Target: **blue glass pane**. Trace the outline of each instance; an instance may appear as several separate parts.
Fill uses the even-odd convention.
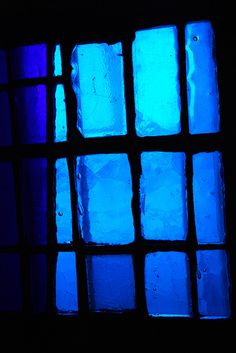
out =
[[[7,66],[6,55],[6,51],[4,50],[0,49],[0,84],[3,84],[8,82],[8,73]]]
[[[74,49],[72,55],[71,64],[73,69],[72,74],[72,81],[73,87],[77,100],[77,111],[78,119],[77,126],[84,137],[92,137],[120,135],[126,134],[126,115],[124,95],[123,64],[123,60],[121,43],[110,45],[104,43],[99,44],[93,44],[77,45]]]
[[[12,143],[11,121],[11,117],[9,99],[8,93],[4,91],[0,91],[0,146],[4,146],[9,145]]]
[[[57,76],[62,75],[62,65],[61,52],[60,45],[56,45],[55,49],[54,58],[54,76]]]
[[[56,86],[55,97],[55,106],[56,110],[55,123],[55,142],[59,142],[66,141],[67,137],[67,129],[66,110],[65,99],[64,86],[60,84]]]
[[[13,311],[20,311],[22,308],[22,292],[21,283],[20,262],[20,258],[18,254],[4,253],[0,253],[0,284],[1,282],[0,291],[0,311],[6,311],[4,312]]]
[[[87,274],[88,280],[89,306],[91,311],[118,311],[131,310],[135,308],[134,285],[134,278],[132,256],[128,255],[96,255],[87,257]]]
[[[13,167],[11,162],[7,161],[1,161],[0,164],[0,222],[1,226],[0,237],[0,245],[15,245],[18,241],[18,231],[17,224],[16,207],[16,203],[14,182]]]
[[[180,132],[180,104],[178,70],[178,55],[177,30],[175,26],[169,26],[167,27],[159,27],[136,32],[135,39],[133,43],[133,58],[134,80],[134,88],[136,112],[136,131],[139,136],[145,136],[168,135]]]
[[[134,231],[131,204],[132,194],[132,184],[129,164],[127,155],[123,154],[101,154],[99,155],[93,155],[77,158],[77,186],[79,197],[79,219],[83,237],[86,242],[90,242],[113,244],[124,244],[134,241]]]
[[[142,172],[140,184],[141,194],[141,219],[143,236],[147,239],[164,240],[182,240],[186,239],[187,231],[186,183],[185,172],[185,154],[177,152],[145,152],[141,154]]]
[[[72,312],[78,311],[78,304],[77,285],[76,264],[75,257],[74,253],[67,252],[63,252],[58,254],[57,266],[56,273],[56,305],[58,312],[64,314],[68,314]]]
[[[33,312],[46,312],[47,308],[47,259],[45,254],[35,254],[30,256],[30,284],[31,282],[30,290],[30,294],[32,309]]]
[[[186,42],[187,80],[188,105],[189,123],[189,129],[191,134],[200,133],[219,132],[220,117],[219,112],[219,103],[217,79],[217,71],[214,53],[215,46],[214,39],[214,33],[210,22],[205,21],[201,22],[191,23],[186,26],[185,33]]]
[[[198,299],[199,313],[205,318],[224,318],[230,316],[230,301],[229,297],[230,287],[230,282],[228,270],[228,261],[226,252],[222,250],[204,250],[202,251],[197,251],[197,265],[198,269],[197,273],[198,295]]]
[[[60,243],[68,243],[72,241],[72,221],[71,204],[70,187],[70,183],[67,162],[65,158],[57,160],[55,165],[56,171],[56,218],[57,240]]]
[[[18,141],[21,143],[39,143],[46,142],[46,118],[47,114],[46,109],[46,85],[37,85],[39,86],[24,87],[16,88],[14,92],[14,112],[15,126],[17,134]]]
[[[148,313],[153,316],[191,316],[191,295],[190,290],[189,267],[188,258],[185,253],[170,251],[172,252],[162,252],[150,253],[146,255],[145,264],[145,281],[146,297]]]
[[[25,46],[17,47],[11,50],[11,69],[12,67],[11,74],[13,79],[18,79],[33,78],[42,77],[46,76],[47,72],[47,44],[35,44],[33,45],[29,45]]]
[[[221,155],[219,152],[212,152],[210,153],[200,153],[193,155],[193,186],[195,218],[197,237],[199,243],[224,243],[225,237],[224,210],[224,196],[223,173],[223,169]]]
[[[23,159],[20,163],[20,176],[21,198],[21,205],[24,234],[26,240],[32,244],[47,244],[47,221],[48,217],[47,210],[47,160],[43,158],[39,158],[37,159]]]

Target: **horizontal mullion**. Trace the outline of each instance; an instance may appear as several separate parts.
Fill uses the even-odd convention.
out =
[[[0,91],[4,91],[12,89],[17,87],[32,86],[38,85],[41,84],[49,84],[53,83],[57,84],[65,82],[63,76],[59,75],[60,76],[50,76],[34,78],[27,78],[15,80],[10,81],[9,83],[1,84],[0,87]]]

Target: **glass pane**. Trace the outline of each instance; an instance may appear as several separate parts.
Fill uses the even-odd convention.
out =
[[[23,159],[20,163],[20,175],[21,197],[21,205],[24,234],[26,240],[31,244],[47,244],[47,221],[48,217],[47,210],[47,160],[43,158],[39,158],[37,159]]]
[[[93,44],[77,45],[74,49],[72,55],[71,64],[73,69],[72,74],[72,81],[73,87],[77,100],[77,111],[78,119],[77,126],[84,137],[94,137],[120,135],[126,134],[126,115],[124,95],[123,60],[121,43],[110,45],[104,43],[99,44]]]
[[[224,210],[224,196],[223,173],[223,169],[221,155],[219,152],[213,152],[209,153],[200,153],[193,155],[193,188],[194,198],[195,220],[198,243],[224,243],[225,237]]]
[[[177,31],[176,26],[169,26],[167,27],[159,27],[136,32],[135,39],[133,43],[133,58],[134,80],[134,88],[136,112],[136,131],[139,136],[145,136],[168,135],[180,132],[180,104],[178,70],[178,54]]]
[[[189,129],[191,134],[202,133],[207,133],[219,131],[220,118],[219,113],[219,103],[217,79],[217,70],[214,51],[215,50],[214,35],[213,29],[210,22],[203,22],[189,23],[186,27],[185,31],[186,43],[187,79],[188,106],[189,120]]]
[[[18,241],[18,230],[17,226],[16,205],[16,198],[15,193],[14,180],[13,167],[11,161],[1,161],[0,164],[0,222],[1,226],[0,237],[0,245],[15,245]]]
[[[228,261],[226,252],[222,250],[205,250],[201,251],[197,251],[197,263],[198,269],[197,273],[198,293],[198,297],[199,313],[205,318],[224,318],[230,316],[230,300],[229,298],[230,282],[228,270]]]
[[[56,218],[57,240],[60,243],[68,243],[72,241],[72,221],[71,204],[70,187],[70,183],[67,163],[66,158],[62,158],[57,160],[55,165],[56,171]]]
[[[189,267],[188,256],[184,253],[170,251],[172,252],[162,252],[150,253],[146,255],[145,264],[145,283],[147,306],[149,314],[153,316],[191,316],[191,295],[190,290]]]
[[[46,109],[46,85],[37,85],[39,86],[21,87],[14,89],[14,115],[17,138],[20,143],[39,143],[46,142],[46,118],[47,114]]]
[[[77,286],[76,263],[75,258],[75,254],[70,252],[62,252],[58,254],[56,277],[56,306],[59,313],[64,314],[69,314],[78,311],[78,303]]]
[[[22,79],[42,77],[46,76],[47,72],[47,44],[35,44],[33,45],[29,45],[25,46],[17,47],[11,50],[11,71],[12,79]]]
[[[132,256],[128,255],[96,255],[94,256],[87,256],[87,272],[88,280],[89,306],[91,311],[120,311],[135,309],[134,286],[134,278]]]
[[[129,164],[127,155],[123,154],[101,154],[99,155],[93,155],[77,158],[77,186],[79,197],[79,202],[80,224],[82,231],[82,235],[86,242],[90,242],[112,244],[124,244],[134,241],[134,230],[131,205],[132,195],[132,184]]]
[[[56,112],[55,123],[55,142],[61,142],[66,141],[67,137],[67,125],[66,110],[65,99],[64,86],[60,84],[56,86],[55,97]]]
[[[30,290],[32,310],[34,312],[46,312],[47,308],[47,259],[45,254],[35,254],[30,256],[30,281],[31,285]]]
[[[141,154],[142,172],[140,184],[141,194],[141,219],[143,236],[147,239],[162,240],[182,240],[186,239],[187,231],[186,183],[185,172],[185,154],[177,152],[145,152]]]
[[[1,282],[0,291],[0,311],[6,311],[4,312],[13,311],[20,311],[22,308],[22,292],[21,283],[20,262],[20,258],[18,254],[4,253],[0,253],[0,284]]]
[[[54,76],[57,76],[62,75],[62,65],[61,52],[60,45],[56,45],[55,49],[54,58]]]
[[[8,82],[8,72],[7,68],[6,51],[1,49],[0,50],[0,84],[3,84]]]
[[[11,123],[11,117],[9,99],[8,93],[4,91],[0,91],[0,146],[4,146],[12,144],[12,140]]]

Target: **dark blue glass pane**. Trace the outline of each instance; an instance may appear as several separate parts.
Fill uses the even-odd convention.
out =
[[[37,85],[39,86],[22,87],[14,89],[14,112],[15,126],[17,134],[17,138],[20,143],[39,143],[46,142],[46,118],[47,114],[46,109],[46,85]]]
[[[11,70],[12,78],[15,79],[33,78],[42,77],[46,76],[47,72],[47,44],[35,44],[33,45],[29,45],[25,46],[17,47],[11,50]]]
[[[70,183],[67,162],[65,158],[57,159],[55,167],[56,169],[56,218],[57,240],[60,243],[68,243],[72,241],[72,219],[71,204],[70,187]]]
[[[105,43],[97,44],[93,44],[77,45],[74,49],[72,55],[71,64],[73,69],[72,74],[72,81],[73,87],[77,100],[77,111],[78,119],[77,126],[84,137],[92,137],[120,135],[126,134],[126,115],[124,95],[123,60],[121,43],[110,45]]]
[[[224,194],[223,173],[223,169],[221,157],[221,153],[217,152],[213,152],[209,153],[200,153],[193,155],[193,184],[194,200],[195,220],[198,243],[224,243],[225,237],[224,210]]]
[[[75,258],[75,254],[70,252],[63,252],[58,254],[57,266],[56,273],[56,306],[59,313],[64,314],[69,314],[78,311],[78,303],[77,286],[76,263]]]
[[[87,274],[88,280],[89,306],[91,311],[120,311],[131,310],[135,308],[134,277],[132,256],[128,255],[96,255],[87,257]]]
[[[210,22],[205,21],[203,22],[189,23],[186,27],[185,31],[186,45],[187,77],[188,108],[190,133],[206,133],[219,131],[220,118],[219,111],[219,103],[217,79],[217,70],[214,53],[215,46],[213,29]]]
[[[145,152],[141,154],[142,171],[141,180],[141,219],[143,236],[147,239],[166,240],[182,240],[186,239],[187,229],[186,187],[185,168],[185,154],[177,152]]]
[[[8,82],[8,73],[7,66],[6,55],[6,51],[4,50],[0,49],[0,84],[3,84]]]
[[[0,284],[1,282],[0,291],[0,311],[6,311],[4,312],[13,311],[20,311],[22,308],[22,292],[21,283],[20,262],[20,258],[18,254],[4,253],[0,253]]]
[[[13,167],[11,162],[7,161],[1,161],[0,164],[0,222],[1,226],[0,237],[0,245],[15,245],[18,241],[18,233],[16,211],[16,202],[14,182]]]
[[[170,26],[166,27],[159,27],[136,32],[133,44],[134,89],[136,113],[136,131],[139,136],[145,136],[168,135],[180,132],[180,104],[178,69],[178,54],[177,31],[176,26]]]
[[[34,244],[47,244],[47,217],[48,219],[47,211],[47,160],[42,158],[36,159],[23,159],[20,164],[20,175],[21,197],[21,207],[23,219],[24,234],[25,238],[29,243]]]
[[[66,110],[65,99],[64,86],[60,84],[56,86],[55,95],[55,106],[56,110],[55,115],[55,136],[54,138],[55,142],[59,142],[66,141],[67,137],[67,125]]]
[[[81,157],[77,157],[77,186],[79,198],[79,214],[80,224],[82,231],[82,235],[86,242],[91,242],[111,244],[124,244],[134,241],[134,229],[131,205],[132,195],[132,185],[130,169],[128,159],[126,154],[100,154]]]
[[[12,143],[11,121],[11,117],[9,99],[8,93],[3,91],[0,91],[0,146],[4,146],[9,145]]]
[[[229,297],[230,287],[230,282],[228,270],[228,260],[226,252],[222,250],[204,250],[202,251],[197,251],[197,273],[198,295],[198,299],[199,313],[205,318],[225,318],[230,316],[230,301]]]
[[[47,308],[47,259],[45,254],[35,254],[30,256],[30,282],[31,284],[30,289],[31,299],[32,311],[35,312],[46,312]]]
[[[150,315],[155,316],[191,316],[191,295],[190,290],[189,267],[188,256],[184,253],[170,251],[172,252],[162,252],[150,253],[146,255],[145,264],[145,283],[147,307]]]
[[[62,63],[61,52],[60,45],[56,45],[54,55],[54,76],[57,76],[62,75]]]

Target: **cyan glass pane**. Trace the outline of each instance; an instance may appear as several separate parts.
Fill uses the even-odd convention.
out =
[[[18,254],[8,253],[0,253],[0,284],[1,282],[0,291],[0,312],[21,311],[22,309],[22,296],[20,264],[20,258]]]
[[[187,231],[187,213],[185,165],[185,154],[180,152],[145,152],[141,154],[142,173],[140,182],[141,200],[141,220],[143,236],[147,239],[162,240],[182,240],[186,239]]]
[[[212,152],[208,153],[200,153],[193,155],[193,186],[194,206],[197,237],[199,243],[224,243],[225,237],[224,208],[224,194],[223,171],[221,153],[217,152]]]
[[[54,76],[57,76],[62,75],[62,65],[61,52],[60,45],[56,45],[55,49],[54,58]]]
[[[56,274],[56,306],[59,313],[64,314],[69,314],[78,311],[78,303],[77,286],[76,263],[75,258],[75,254],[70,252],[62,252],[58,254]]]
[[[47,222],[48,218],[47,205],[47,160],[43,158],[33,159],[22,159],[20,163],[20,178],[21,200],[21,208],[24,233],[25,239],[31,244],[47,244]]]
[[[41,143],[46,142],[46,119],[47,115],[46,106],[46,85],[37,85],[39,86],[21,87],[14,89],[14,111],[15,127],[17,135],[17,138],[20,143]]]
[[[95,255],[93,256],[87,256],[87,275],[88,281],[89,303],[89,307],[91,311],[120,311],[131,310],[135,308],[134,277],[132,256],[128,255]]]
[[[29,45],[17,47],[11,50],[11,74],[13,79],[22,79],[42,77],[46,76],[47,72],[47,44],[35,44],[33,45]]]
[[[6,55],[6,51],[2,49],[0,49],[0,84],[3,84],[8,82],[8,75],[7,64]]]
[[[166,27],[158,27],[146,30],[136,31],[135,39],[133,43],[133,51],[134,89],[136,113],[136,131],[139,136],[171,135],[180,132],[180,95],[178,72],[178,54],[177,31],[176,26],[170,26]]]
[[[110,45],[103,43],[97,44],[93,44],[77,45],[74,49],[72,54],[71,63],[73,69],[72,74],[72,84],[77,100],[77,113],[78,119],[77,126],[84,137],[95,137],[119,135],[123,135],[127,133],[126,124],[126,115],[124,95],[123,60],[121,43]]]
[[[12,144],[12,140],[11,121],[11,117],[9,99],[8,93],[4,91],[0,91],[0,146],[4,146]]]
[[[72,219],[71,204],[70,187],[70,183],[67,163],[66,158],[62,158],[57,160],[55,165],[56,171],[56,219],[57,239],[58,243],[68,243],[72,241]]]
[[[228,270],[228,261],[226,252],[222,250],[204,250],[202,251],[197,251],[197,267],[198,303],[200,316],[201,314],[203,318],[225,318],[230,316],[230,301],[229,297],[230,287],[230,282]]]
[[[16,210],[16,201],[14,181],[13,167],[11,161],[1,161],[0,164],[0,222],[1,226],[0,237],[0,245],[15,245],[18,241],[18,232]]]
[[[160,252],[150,253],[146,255],[145,264],[145,282],[146,298],[148,313],[153,316],[191,316],[191,297],[189,273],[189,261],[187,256],[185,253],[169,251],[171,252]]]
[[[60,84],[56,86],[55,95],[55,106],[56,110],[55,119],[55,142],[61,142],[66,141],[67,137],[67,128],[66,111],[65,98],[64,85]]]
[[[48,291],[47,284],[47,259],[45,254],[35,254],[30,256],[30,295],[32,310],[34,312],[46,312],[47,308],[47,289]]]
[[[188,108],[189,120],[189,129],[191,134],[216,132],[219,131],[220,120],[219,107],[218,87],[217,80],[217,70],[214,53],[215,47],[213,29],[210,22],[206,21],[200,22],[190,23],[186,25],[185,32],[186,47],[187,77]]]
[[[126,154],[100,154],[81,157],[77,157],[77,186],[79,201],[79,218],[82,235],[86,242],[90,242],[112,244],[125,244],[134,241],[134,229],[131,205],[132,195],[132,183],[129,162]]]

